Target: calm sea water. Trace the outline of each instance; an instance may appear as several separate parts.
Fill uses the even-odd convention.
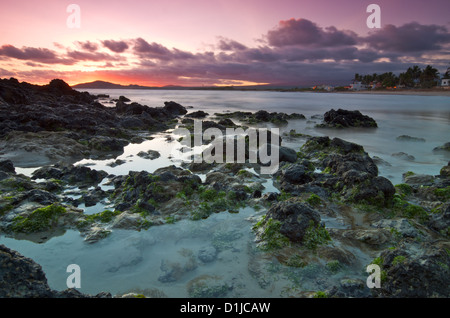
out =
[[[0,235],[0,243],[18,251],[42,265],[51,287],[60,290],[66,289],[66,269],[69,264],[78,264],[81,268],[81,292],[94,294],[104,290],[114,294],[139,289],[158,289],[170,297],[186,297],[189,284],[202,277],[218,277],[219,281],[233,286],[232,297],[281,297],[289,295],[288,290],[318,290],[314,279],[293,283],[292,275],[299,277],[315,271],[311,268],[301,269],[284,268],[275,260],[263,258],[255,252],[250,220],[256,220],[261,213],[245,207],[238,214],[220,213],[201,221],[185,221],[154,227],[142,232],[115,230],[109,237],[94,244],[86,244],[78,232],[70,231],[43,244],[8,238]],[[146,90],[88,90],[94,94],[109,94],[112,99],[123,95],[136,102],[153,107],[163,106],[165,101],[174,101],[186,106],[193,106],[189,111],[203,110],[209,113],[240,110],[247,111],[261,110],[303,114],[309,119],[292,121],[288,126],[280,128],[283,132],[294,128],[297,132],[318,136],[325,135],[337,137],[363,145],[369,155],[383,158],[388,164],[379,166],[380,174],[387,177],[395,184],[402,182],[402,173],[409,171],[435,175],[450,159],[449,154],[435,154],[432,150],[450,140],[450,97],[352,94],[326,94],[269,92],[197,91]],[[142,170],[153,171],[160,167],[180,163],[174,152],[179,145],[166,140],[167,133],[161,133],[153,140],[127,146],[124,154],[120,156],[127,163],[113,168],[107,165],[115,160],[83,160],[79,163],[117,175]],[[361,129],[335,130],[317,129],[313,126],[321,121],[310,117],[317,114],[322,115],[331,108],[338,109],[359,110],[377,121],[379,128],[367,130]],[[213,246],[222,246],[214,262],[204,264],[200,262],[195,270],[187,272],[176,282],[162,282],[157,279],[163,274],[161,264],[173,262],[186,263],[186,257],[197,254],[201,249]],[[161,157],[151,161],[136,156],[139,151],[149,149],[161,151]],[[368,264],[373,256],[356,250],[352,251],[362,264]],[[400,142],[395,139],[401,135],[424,138],[426,142]],[[268,287],[263,288],[255,277],[255,267],[260,269],[259,275],[267,275]],[[284,144],[297,150],[305,140],[284,139]],[[414,160],[405,160],[391,155],[400,151],[414,156]],[[101,204],[85,211],[93,214],[102,211],[107,205]],[[365,272],[362,268],[346,274],[353,277]],[[269,179],[266,184],[266,192],[275,191]],[[34,169],[18,169],[20,173],[30,174]],[[337,223],[330,219],[327,226],[332,227]]]
[[[108,94],[112,98],[117,98],[121,95],[125,96],[136,102],[153,107],[163,106],[164,101],[174,101],[186,106],[193,106],[192,111],[203,110],[212,115],[217,112],[234,111],[251,111],[266,110],[271,112],[302,113],[308,118],[318,114],[322,115],[331,109],[359,110],[364,114],[372,117],[377,121],[379,129],[349,129],[343,130],[317,129],[313,126],[321,120],[305,121],[293,121],[288,127],[281,127],[282,132],[294,129],[299,132],[316,136],[327,135],[331,137],[337,137],[363,145],[366,151],[372,156],[377,156],[388,162],[391,166],[380,166],[380,174],[390,178],[393,183],[400,183],[402,172],[413,171],[417,173],[438,174],[441,167],[450,160],[449,154],[435,154],[432,150],[436,147],[450,141],[450,97],[442,96],[343,94],[283,92],[223,91],[137,90],[107,90],[93,89],[88,92],[95,94]],[[402,135],[424,138],[426,143],[397,141],[396,138]],[[399,152],[403,152],[413,156],[415,160],[409,161],[391,156]],[[298,141],[286,140],[284,144],[296,148],[300,145]]]

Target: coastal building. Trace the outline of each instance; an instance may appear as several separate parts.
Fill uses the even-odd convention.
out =
[[[382,88],[382,83],[378,82],[371,82],[369,86],[372,89],[378,89]]]
[[[351,84],[350,85],[350,90],[358,91],[367,89],[366,85],[362,84],[362,82],[358,82],[356,81]]]
[[[319,85],[317,86],[316,86],[312,89],[317,90],[333,91],[334,89],[334,87],[329,85]]]
[[[445,78],[441,80],[441,86],[444,87],[450,87],[450,79],[446,78]]]

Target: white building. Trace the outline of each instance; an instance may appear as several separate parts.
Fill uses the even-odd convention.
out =
[[[322,90],[324,90],[329,91],[329,92],[334,90],[334,87],[329,85],[319,85],[318,87],[317,85],[315,89]]]
[[[354,90],[356,91],[363,90],[367,89],[366,85],[362,84],[362,82],[355,82],[351,84],[350,85],[350,90]]]
[[[449,87],[450,85],[450,79],[442,79],[441,82],[441,86],[444,87]]]

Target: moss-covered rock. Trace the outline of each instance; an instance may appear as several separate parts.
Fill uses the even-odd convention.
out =
[[[15,232],[28,233],[39,232],[51,229],[51,228],[56,226],[61,216],[63,216],[66,212],[66,208],[58,204],[53,204],[46,207],[35,209],[30,215],[26,216],[20,216],[15,217],[12,221],[11,230]]]
[[[383,251],[377,259],[373,263],[379,265],[382,271],[381,276],[381,288],[372,290],[375,296],[390,297],[413,298],[443,297],[445,298],[450,296],[450,267],[449,246],[448,242],[443,242],[423,243],[419,249],[417,243],[404,242],[396,249],[390,249]]]

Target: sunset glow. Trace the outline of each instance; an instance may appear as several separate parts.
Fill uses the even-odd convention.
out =
[[[101,80],[127,85],[132,84],[157,86],[174,85],[192,86],[215,85],[246,85],[269,84],[298,85],[347,83],[355,72],[368,73],[403,70],[413,64],[423,65],[432,64],[442,72],[448,67],[448,51],[450,43],[448,12],[450,8],[448,1],[432,0],[424,7],[422,1],[378,1],[381,10],[381,29],[369,29],[366,24],[368,1],[301,1],[285,0],[276,2],[251,0],[247,1],[228,0],[162,1],[78,1],[80,27],[71,28],[67,21],[73,12],[67,10],[71,3],[67,1],[44,0],[3,3],[0,18],[1,28],[8,31],[2,35],[0,46],[0,77],[14,77],[20,80],[40,84],[47,83],[54,78],[62,78],[71,85],[88,81]]]

